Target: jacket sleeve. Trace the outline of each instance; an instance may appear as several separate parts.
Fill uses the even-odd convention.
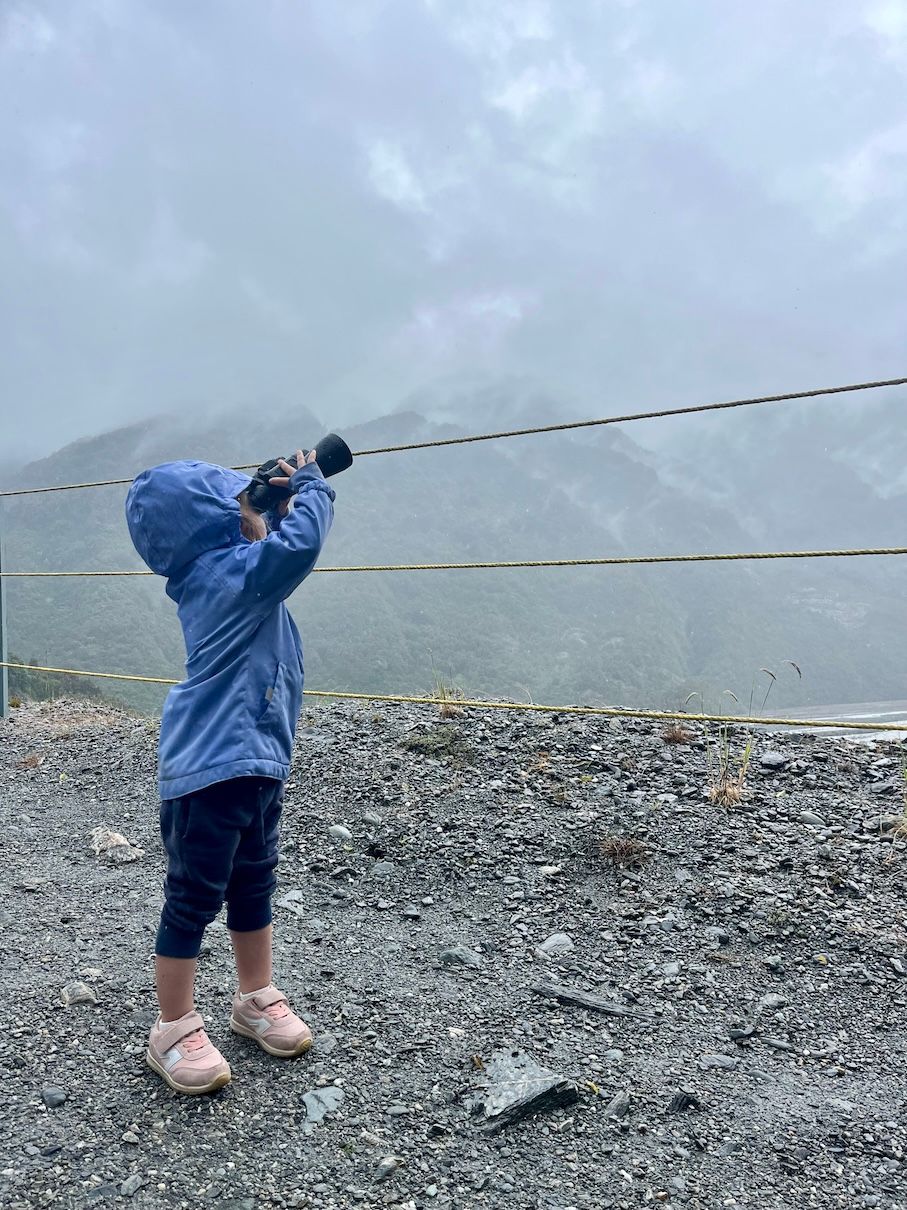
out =
[[[263,539],[242,548],[244,559],[242,594],[250,603],[268,609],[291,595],[313,569],[332,524],[335,493],[325,480],[316,464],[306,464],[293,474],[289,483],[294,493],[293,507],[276,530]]]

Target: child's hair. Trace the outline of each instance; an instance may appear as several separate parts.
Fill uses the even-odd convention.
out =
[[[262,515],[253,508],[249,502],[247,491],[243,491],[237,498],[240,505],[240,520],[241,532],[246,539],[251,542],[264,539],[267,535],[268,529],[265,520]]]

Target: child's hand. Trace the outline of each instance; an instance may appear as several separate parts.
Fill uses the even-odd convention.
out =
[[[278,458],[278,464],[286,473],[285,477],[270,478],[269,483],[274,486],[286,488],[289,487],[290,478],[298,467],[316,462],[317,456],[317,449],[312,449],[306,457],[299,448],[296,452],[297,467],[295,468],[286,461],[282,459]]]

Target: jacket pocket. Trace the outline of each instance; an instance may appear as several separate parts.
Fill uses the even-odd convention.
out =
[[[257,730],[280,736],[287,728],[287,720],[289,713],[289,691],[286,664],[278,663],[273,685],[265,693],[265,707],[256,724]]]

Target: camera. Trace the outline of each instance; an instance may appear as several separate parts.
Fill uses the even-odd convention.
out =
[[[247,491],[247,497],[251,506],[260,513],[268,513],[293,494],[289,489],[273,485],[269,481],[271,477],[282,477],[284,473],[277,459],[271,459],[258,468]],[[326,479],[348,468],[353,463],[353,454],[340,436],[331,432],[316,445],[318,467]],[[295,454],[283,460],[294,468],[298,468]],[[309,451],[303,450],[304,455],[308,455]]]

